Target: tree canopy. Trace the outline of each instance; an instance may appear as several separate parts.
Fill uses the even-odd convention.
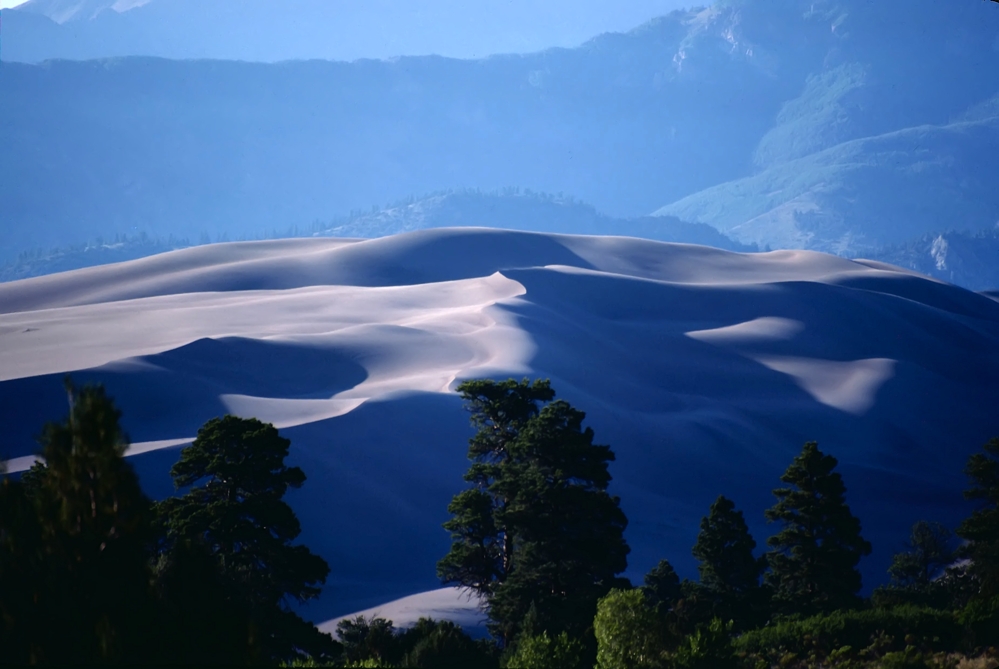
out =
[[[972,560],[968,570],[979,582],[981,596],[987,598],[999,595],[999,437],[985,444],[981,452],[971,455],[965,468],[971,487],[965,491],[965,498],[978,503],[978,507],[957,527],[956,534],[969,543],[962,552]]]
[[[861,585],[861,576],[857,568],[860,559],[871,552],[871,545],[862,538],[860,521],[851,512],[845,500],[846,487],[840,474],[833,471],[838,463],[835,458],[820,451],[816,442],[808,442],[780,479],[789,487],[774,489],[778,502],[765,513],[767,521],[781,523],[781,530],[767,541],[771,550],[765,555],[770,569],[764,579],[774,592],[774,603],[778,611],[791,611],[809,614],[851,607],[856,601]]]
[[[741,511],[736,510],[735,503],[720,495],[710,508],[709,514],[702,519],[697,540],[692,549],[692,554],[699,562],[698,569],[700,577],[698,596],[705,600],[711,616],[726,620],[748,621],[761,607],[762,601],[760,578],[766,563],[752,554],[757,545],[750,533]]]
[[[6,479],[1,489],[2,531],[0,535],[0,608],[4,613],[2,656],[12,663],[54,663],[133,662],[142,656],[153,621],[150,617],[150,571],[146,557],[151,535],[151,506],[124,454],[129,442],[120,425],[120,413],[102,387],[92,385],[79,389],[67,382],[70,412],[64,421],[46,424],[39,439],[41,460],[20,483]]]
[[[609,447],[593,444],[593,429],[581,427],[586,415],[556,397],[548,381],[482,380],[465,382],[457,388],[470,409],[477,432],[469,442],[470,467],[464,478],[473,486],[455,496],[448,508],[453,517],[443,526],[452,534],[452,550],[438,563],[438,573],[444,582],[469,588],[487,599],[492,632],[508,644],[514,640],[530,610],[538,625],[531,633],[581,633],[591,625],[597,600],[619,581],[614,576],[625,569],[628,548],[622,535],[627,523],[617,498],[606,493],[611,478],[607,466],[615,457]]]
[[[166,528],[166,555],[183,542],[204,548],[214,559],[222,579],[259,628],[269,630],[269,636],[261,641],[261,651],[265,657],[291,659],[304,650],[318,657],[333,650],[332,639],[298,617],[289,607],[291,601],[303,602],[317,597],[329,571],[327,563],[304,546],[290,543],[301,533],[300,522],[283,498],[289,487],[299,488],[306,479],[301,469],[284,464],[290,444],[272,425],[229,415],[206,422],[192,445],[184,449],[171,471],[177,489],[191,487],[183,496],[166,499],[158,508]]]

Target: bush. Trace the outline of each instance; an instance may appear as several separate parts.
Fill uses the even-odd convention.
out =
[[[506,667],[514,669],[581,669],[583,662],[584,648],[582,643],[570,637],[564,632],[553,638],[546,633],[540,635],[521,637],[516,650],[506,663]]]
[[[960,645],[963,630],[954,614],[927,608],[905,606],[892,609],[878,609],[858,611],[841,611],[800,620],[785,621],[747,633],[735,640],[735,648],[744,654],[772,660],[789,655],[826,657],[846,646],[858,649],[868,648],[874,645],[879,654],[905,650],[910,645],[933,650],[953,650]]]
[[[708,626],[699,626],[695,633],[687,637],[676,652],[669,664],[671,669],[733,669],[738,665],[730,635],[732,623],[724,624],[721,620],[716,618]]]
[[[987,647],[999,645],[999,596],[983,600],[974,600],[958,613],[958,620],[967,629],[969,646],[978,647]]]
[[[656,610],[651,606],[644,589],[613,590],[599,601],[594,622],[594,632],[597,642],[597,669],[651,669],[663,666],[663,627]]]
[[[489,652],[496,647],[487,642],[476,642],[463,631],[461,627],[449,621],[438,621],[422,618],[414,627],[401,635],[400,642],[406,651],[402,666],[423,669],[462,669],[468,667],[487,669],[498,666],[494,652]]]

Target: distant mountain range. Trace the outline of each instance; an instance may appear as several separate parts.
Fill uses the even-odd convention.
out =
[[[452,189],[495,192],[511,185],[589,202],[596,211],[568,222],[629,219],[636,235],[651,212],[713,227],[741,243],[766,248],[805,248],[866,257],[949,232],[973,241],[999,221],[999,119],[999,6],[977,0],[914,0],[903,7],[863,0],[724,0],[707,9],[674,12],[624,34],[605,34],[577,48],[472,60],[418,57],[387,61],[258,63],[144,58],[0,64],[0,154],[0,261],[14,261],[22,251],[83,244],[97,236],[147,234],[148,239],[253,238],[423,193]],[[549,212],[520,218],[516,207],[486,219],[479,204],[450,199],[439,220],[489,220],[507,227],[543,227]],[[354,218],[352,235],[384,234],[412,228],[415,212]],[[123,19],[170,5],[157,0],[123,13],[105,9],[92,21],[81,18],[106,5],[58,5],[78,9],[62,26],[95,25],[104,16]],[[6,47],[9,18],[27,12],[4,12]]]
[[[294,237],[330,237],[371,238],[424,229],[452,227],[484,227],[561,233],[629,236],[664,241],[704,245],[728,250],[746,252],[757,251],[757,247],[735,242],[708,225],[700,223],[687,223],[671,217],[646,217],[631,219],[617,219],[601,214],[586,204],[545,194],[525,193],[509,189],[502,193],[484,193],[472,191],[447,192],[409,200],[368,212],[358,212],[326,222],[317,221],[307,227],[293,227],[251,237],[244,235],[235,239],[270,239]],[[136,259],[196,245],[229,240],[229,236],[212,238],[206,232],[194,238],[153,238],[143,233],[131,236],[119,234],[113,237],[101,237],[76,245],[21,253],[17,259],[0,264],[0,282],[10,281],[110,263]]]
[[[622,31],[684,5],[683,0],[630,0],[626,3],[589,2],[581,3],[570,0],[481,0],[471,3],[449,0],[32,0],[4,13],[3,60],[34,63],[53,58],[84,59],[130,56],[154,56],[179,59],[206,58],[271,62],[292,59],[323,59],[346,60],[432,54],[461,58],[475,58],[497,53],[531,52],[554,46],[573,47],[598,34],[610,31]]]
[[[867,256],[890,264],[910,269],[976,291],[989,292],[995,296],[999,296],[999,244],[999,227],[975,233],[948,232],[937,234],[929,234],[903,244],[884,247]]]
[[[670,216],[618,219],[601,214],[589,205],[569,199],[511,189],[500,193],[462,191],[441,193],[412,199],[368,212],[356,212],[327,222],[317,221],[307,227],[293,227],[251,237],[244,235],[235,240],[323,237],[372,238],[418,230],[451,227],[480,227],[560,233],[625,236],[708,246],[739,252],[757,252],[765,249],[732,240],[705,223],[688,223]],[[972,233],[952,231],[925,235],[905,243],[868,250],[862,257],[910,269],[978,292],[999,287],[999,228]],[[145,233],[131,236],[101,237],[76,245],[21,253],[17,259],[0,264],[0,282],[4,282],[135,259],[199,245],[231,240],[226,236],[212,238],[206,233],[194,238],[152,238]]]

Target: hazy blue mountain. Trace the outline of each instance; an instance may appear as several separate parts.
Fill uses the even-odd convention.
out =
[[[721,234],[713,227],[700,223],[689,223],[670,217],[615,218],[602,214],[590,205],[570,199],[509,189],[506,193],[484,193],[473,191],[448,192],[402,203],[369,213],[359,213],[332,223],[321,230],[318,234],[347,237],[377,237],[422,229],[469,226],[568,234],[617,235],[671,242],[697,244],[730,250],[746,252],[758,250],[756,246],[740,244]]]
[[[755,175],[707,189],[660,209],[658,213],[709,223],[742,242],[786,248],[812,248],[851,255],[887,244],[900,244],[911,238],[945,228],[964,230],[990,229],[999,219],[999,192],[994,185],[999,168],[999,115],[985,120],[937,126],[920,126],[855,140],[776,165]]]
[[[969,289],[988,293],[999,298],[999,228],[975,233],[950,232],[926,235],[918,239],[902,244],[882,248],[866,256],[873,259],[914,270]]]
[[[856,0],[725,0],[708,9],[674,12],[626,33],[601,35],[577,48],[474,60],[416,57],[388,61],[255,63],[144,58],[0,65],[0,217],[0,261],[27,249],[78,244],[102,234],[253,237],[422,193],[451,189],[495,190],[513,186],[579,198],[614,218],[636,218],[658,209],[682,219],[706,223],[745,242],[856,253],[946,229],[983,229],[999,220],[999,198],[988,186],[996,169],[995,96],[999,88],[999,8],[990,2],[915,0],[904,6]],[[96,15],[125,20],[164,5],[155,1],[123,13],[105,10]],[[63,26],[91,25],[80,18]]]
[[[999,59],[999,14],[990,3],[911,3],[902,11],[885,3],[833,2],[815,4],[843,43],[826,51],[826,60],[806,77],[800,94],[786,102],[754,151],[754,173],[688,196],[656,211],[710,224],[741,241],[776,247],[809,248],[849,254],[864,253],[943,229],[978,230],[991,228],[999,218],[999,198],[990,175],[999,173],[999,101],[994,63]]]
[[[196,0],[32,0],[4,14],[3,60],[35,63],[50,58],[87,59],[138,55],[172,58],[209,58],[260,61],[316,58],[342,60],[435,54],[466,59],[497,53],[522,53],[555,46],[573,47],[600,33],[625,30],[685,4],[679,0],[633,0],[617,4],[594,0],[478,0],[472,3],[455,0]]]
[[[671,217],[644,217],[632,219],[617,219],[599,213],[591,206],[570,199],[509,189],[503,193],[484,193],[472,191],[447,192],[408,200],[374,211],[353,213],[327,222],[317,221],[306,227],[293,227],[251,237],[244,235],[237,239],[252,239],[300,237],[336,237],[373,238],[421,229],[473,226],[561,233],[629,236],[663,241],[695,244],[742,252],[756,251],[756,247],[734,242],[706,224],[686,223]],[[214,241],[229,241],[228,236],[214,239],[205,232],[193,238],[152,238],[143,233],[131,236],[100,237],[83,244],[20,253],[16,259],[0,264],[0,282],[10,281],[75,269],[131,260]]]

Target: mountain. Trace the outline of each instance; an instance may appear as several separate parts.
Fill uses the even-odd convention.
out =
[[[880,248],[868,257],[872,259],[906,268],[976,291],[996,290],[999,286],[999,227],[973,234],[950,231],[936,234],[929,234],[907,243]]]
[[[611,488],[628,516],[629,576],[634,580],[665,556],[688,578],[696,572],[690,552],[700,520],[719,493],[736,501],[759,544],[774,530],[762,519],[782,472],[808,439],[839,458],[851,505],[875,551],[861,563],[867,588],[885,580],[885,568],[917,518],[952,524],[970,510],[962,496],[965,458],[999,432],[999,301],[897,268],[801,250],[751,254],[617,237],[587,237],[480,229],[434,229],[364,241],[323,238],[205,245],[134,261],[0,284],[0,417],[12,471],[28,466],[40,425],[65,413],[64,375],[71,372],[76,383],[102,382],[119,403],[133,446],[129,453],[145,488],[157,498],[174,493],[167,471],[204,421],[227,411],[275,422],[292,443],[291,461],[305,470],[309,481],[288,496],[303,525],[302,540],[328,560],[333,572],[322,599],[303,612],[317,622],[439,587],[433,565],[447,551],[446,504],[464,485],[469,419],[453,389],[463,378],[549,377],[558,393],[587,414],[586,424],[616,452]]]
[[[507,189],[504,193],[485,193],[474,191],[453,191],[410,200],[370,212],[355,212],[328,222],[317,221],[305,228],[292,227],[283,231],[274,230],[257,238],[326,237],[371,238],[424,229],[465,226],[531,230],[549,232],[628,236],[665,241],[705,245],[742,252],[757,251],[757,247],[737,243],[705,224],[691,224],[669,217],[643,217],[632,219],[616,219],[599,213],[591,206],[566,198]],[[195,245],[189,238],[151,238],[144,233],[138,235],[96,239],[84,244],[21,253],[16,259],[0,265],[0,283],[98,265],[137,259]],[[213,240],[203,233],[195,243],[206,244]]]
[[[131,56],[154,56],[177,59],[202,58],[272,62],[293,59],[322,59],[347,60],[433,54],[464,59],[499,53],[524,53],[557,46],[571,48],[600,33],[627,30],[653,17],[683,6],[678,0],[634,0],[616,5],[604,2],[571,2],[567,0],[480,0],[474,4],[448,0],[212,0],[32,0],[4,13],[4,61],[37,62],[55,58],[86,59]]]
[[[831,2],[815,4],[814,16],[829,24],[840,43],[823,45],[824,61],[813,63],[799,95],[786,101],[753,153],[753,173],[688,195],[655,212],[710,224],[741,241],[782,248],[811,248],[853,255],[876,253],[879,246],[900,244],[930,232],[951,229],[974,231],[991,228],[999,218],[999,200],[988,176],[999,168],[994,148],[999,145],[999,97],[989,92],[997,86],[993,66],[999,56],[999,13],[988,3],[909,4],[903,12],[883,3]],[[747,41],[754,34],[746,27]]]
[[[853,255],[943,229],[981,230],[999,220],[999,196],[986,177],[995,170],[998,11],[993,2],[916,0],[901,8],[865,0],[726,0],[704,10],[676,11],[623,34],[604,34],[576,48],[474,60],[416,57],[388,61],[259,63],[141,58],[0,65],[0,153],[0,260],[12,260],[22,251],[83,243],[98,236],[253,237],[424,193],[452,189],[499,190],[511,186],[580,198],[610,217],[633,218],[657,211],[713,226],[745,243],[820,249]],[[107,8],[94,19],[74,18],[62,26],[79,26],[182,6],[155,0],[122,13]],[[51,19],[24,11],[5,14],[6,48],[16,32],[7,15]],[[83,8],[72,16],[88,16],[93,8],[72,2],[58,7]]]
[[[598,212],[594,207],[570,198],[508,189],[498,193],[485,193],[467,190],[433,195],[419,199],[414,199],[370,213],[357,213],[321,228],[313,233],[346,237],[376,237],[423,229],[468,226],[572,234],[631,236],[654,240],[704,245],[741,252],[758,251],[756,246],[740,244],[721,234],[714,228],[702,223],[688,223],[672,217],[656,217],[614,218]]]
[[[771,167],[755,175],[706,189],[658,210],[657,214],[678,216],[686,220],[704,222],[741,241],[780,248],[811,248],[853,255],[866,255],[884,245],[897,245],[948,226],[963,230],[987,230],[999,220],[999,195],[990,176],[999,173],[999,154],[990,149],[999,147],[999,115],[979,121],[959,122],[942,126],[922,126],[851,141]]]

